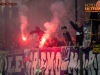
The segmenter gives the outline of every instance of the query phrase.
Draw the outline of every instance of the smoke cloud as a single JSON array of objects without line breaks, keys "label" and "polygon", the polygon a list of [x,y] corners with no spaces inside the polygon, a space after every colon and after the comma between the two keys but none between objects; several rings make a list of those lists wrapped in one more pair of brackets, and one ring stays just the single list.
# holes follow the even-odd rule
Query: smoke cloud
[{"label": "smoke cloud", "polygon": [[28,11],[28,7],[21,1],[23,0],[14,0],[12,1],[17,3],[16,7],[19,9],[19,13],[21,24],[21,28],[20,26],[22,37],[23,38],[24,38],[26,33],[26,30],[28,23],[27,15]]},{"label": "smoke cloud", "polygon": [[50,22],[48,22],[44,23],[44,27],[46,28],[45,34],[43,36],[41,40],[40,45],[39,47],[43,47],[43,43],[44,45],[43,40],[44,38],[47,39],[55,32],[56,32],[57,27],[58,28],[60,21],[60,19],[64,17],[66,12],[65,9],[64,3],[60,1],[58,2],[56,2],[52,4],[51,5],[50,9],[51,9],[53,16]]}]

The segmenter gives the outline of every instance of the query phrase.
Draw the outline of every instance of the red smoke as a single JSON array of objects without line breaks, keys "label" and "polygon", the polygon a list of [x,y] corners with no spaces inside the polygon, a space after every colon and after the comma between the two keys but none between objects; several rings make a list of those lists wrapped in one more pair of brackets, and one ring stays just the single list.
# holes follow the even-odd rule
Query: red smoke
[{"label": "red smoke", "polygon": [[[45,33],[42,38],[40,42],[40,47],[39,45],[40,48],[43,47],[44,43],[45,43],[46,39],[49,39],[51,35],[55,32],[57,27],[59,23],[59,20],[56,19],[58,18],[54,19],[50,22],[46,22],[44,25],[46,29]],[[44,40],[45,38],[45,42]]]},{"label": "red smoke", "polygon": [[24,41],[26,41],[28,39],[24,36],[26,36],[26,32],[28,32],[26,30],[28,22],[27,17],[28,12],[28,8],[27,5],[24,4],[22,0],[14,0],[12,1],[17,3],[17,6],[15,6],[19,9],[19,13],[21,25],[20,30],[21,28],[21,36]]},{"label": "red smoke", "polygon": [[53,14],[53,16],[50,22],[46,22],[44,25],[44,26],[46,29],[45,33],[42,38],[40,42],[40,43],[39,47],[42,48],[47,38],[48,40],[55,31],[56,33],[56,29],[57,29],[60,22],[60,19],[64,17],[65,13],[65,8],[63,2],[54,2],[56,3],[52,4],[50,8]]},{"label": "red smoke", "polygon": [[22,38],[25,42],[27,39],[25,36],[25,33],[27,25],[27,17],[23,15],[20,15],[21,23],[21,28],[20,26]]}]

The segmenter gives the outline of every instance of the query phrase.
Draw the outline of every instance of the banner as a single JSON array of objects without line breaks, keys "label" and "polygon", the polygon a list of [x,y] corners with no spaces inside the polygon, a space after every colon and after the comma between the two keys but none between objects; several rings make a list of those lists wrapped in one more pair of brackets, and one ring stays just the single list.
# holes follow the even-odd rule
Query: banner
[{"label": "banner", "polygon": [[7,53],[6,51],[0,51],[0,74],[2,75],[3,69],[4,71],[5,60]]},{"label": "banner", "polygon": [[[80,67],[80,63],[78,51],[73,48],[67,48],[67,49],[64,47],[59,48],[61,47],[57,48],[46,48],[41,50],[40,49],[38,54],[38,49],[37,50],[25,49],[22,53],[9,55],[6,58],[6,63],[5,67],[6,75],[35,75],[36,71],[36,70],[38,67],[42,70],[43,74],[41,75],[63,75],[64,71],[67,70],[68,72],[73,74],[74,75],[80,75],[79,73]],[[100,73],[99,74],[100,66],[99,68],[100,64],[99,62],[100,60],[100,55],[98,54],[93,54],[92,51],[90,51],[88,52],[83,54],[83,63],[84,71],[84,75],[99,75]],[[38,61],[38,57],[40,58]]]}]

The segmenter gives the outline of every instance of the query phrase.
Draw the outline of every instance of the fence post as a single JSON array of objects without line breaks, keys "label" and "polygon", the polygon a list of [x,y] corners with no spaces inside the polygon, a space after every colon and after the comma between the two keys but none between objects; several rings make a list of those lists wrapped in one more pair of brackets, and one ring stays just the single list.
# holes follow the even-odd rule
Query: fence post
[{"label": "fence post", "polygon": [[80,63],[80,75],[83,75],[83,47],[81,46],[79,46],[79,51]]}]

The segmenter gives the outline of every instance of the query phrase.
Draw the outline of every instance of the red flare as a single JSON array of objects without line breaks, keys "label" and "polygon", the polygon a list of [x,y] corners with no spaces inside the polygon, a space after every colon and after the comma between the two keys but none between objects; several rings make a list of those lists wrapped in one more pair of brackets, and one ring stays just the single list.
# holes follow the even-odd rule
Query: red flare
[{"label": "red flare", "polygon": [[40,42],[40,47],[41,49],[46,41],[46,38],[43,37]]},{"label": "red flare", "polygon": [[45,42],[46,40],[44,37],[41,42],[42,46]]},{"label": "red flare", "polygon": [[23,41],[26,41],[28,39],[24,36],[22,36]]}]

